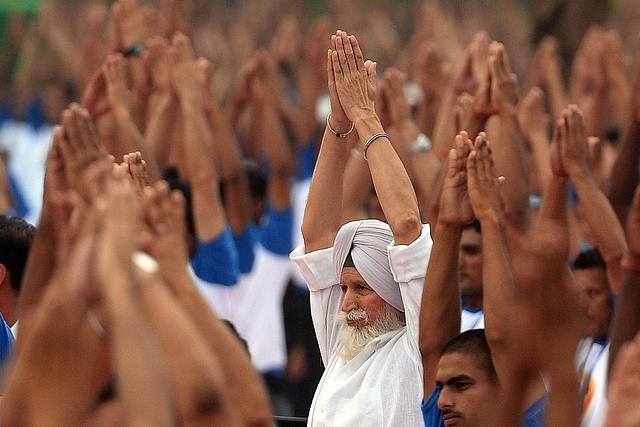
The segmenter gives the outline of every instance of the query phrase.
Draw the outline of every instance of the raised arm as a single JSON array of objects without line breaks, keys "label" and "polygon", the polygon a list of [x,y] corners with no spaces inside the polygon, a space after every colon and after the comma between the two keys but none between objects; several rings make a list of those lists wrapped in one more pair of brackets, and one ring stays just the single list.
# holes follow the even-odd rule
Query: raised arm
[{"label": "raised arm", "polygon": [[[498,425],[511,426],[520,415],[520,411],[529,405],[536,396],[535,389],[527,388],[524,379],[535,380],[540,384],[539,371],[545,372],[553,391],[550,395],[546,418],[548,426],[578,426],[580,421],[580,413],[578,387],[579,382],[574,363],[576,347],[580,336],[580,314],[568,264],[569,248],[569,236],[567,220],[567,200],[568,182],[559,154],[558,142],[564,129],[563,120],[559,120],[551,149],[551,161],[554,174],[545,193],[535,226],[527,238],[526,259],[521,263],[518,273],[518,291],[513,313],[508,326],[511,348],[508,354],[510,374],[503,385],[503,397],[498,411],[501,417],[511,412],[512,420]],[[544,386],[538,386],[538,393],[544,392]]]},{"label": "raised arm", "polygon": [[576,105],[571,105],[562,112],[565,128],[560,141],[560,151],[564,167],[575,188],[578,195],[578,202],[588,223],[594,239],[593,243],[599,250],[607,265],[607,276],[610,285],[616,293],[618,292],[621,272],[620,262],[628,251],[623,228],[616,216],[613,208],[604,194],[599,188],[595,179],[588,166],[588,147],[586,129],[582,113]]},{"label": "raised arm", "polygon": [[[327,72],[328,86],[331,104],[331,112],[327,119],[327,125],[324,132],[320,149],[310,185],[308,198],[304,213],[302,225],[302,232],[306,252],[331,247],[341,223],[342,189],[342,179],[345,169],[349,147],[343,138],[352,131],[352,123],[341,104],[336,89],[336,78],[334,74],[333,48],[327,51]],[[335,50],[336,37],[332,37],[332,46]]]},{"label": "raised arm", "polygon": [[179,169],[190,183],[193,196],[193,209],[196,233],[199,240],[208,241],[219,235],[223,230],[226,224],[226,219],[220,196],[219,185],[219,173],[214,160],[214,144],[212,132],[205,112],[202,91],[204,87],[204,81],[202,73],[198,70],[196,61],[190,41],[185,35],[179,34],[173,37],[170,53],[172,61],[172,83],[179,99],[181,112],[184,118],[183,126],[184,134],[184,162]]},{"label": "raised arm", "polygon": [[422,227],[415,193],[408,175],[400,159],[391,144],[389,137],[384,131],[374,108],[376,85],[376,62],[365,61],[356,37],[339,30],[335,37],[336,48],[331,54],[336,86],[340,102],[347,116],[353,123],[363,145],[363,155],[367,159],[378,198],[394,236],[395,244],[410,244],[420,235]]},{"label": "raised arm", "polygon": [[430,140],[425,134],[421,133],[411,113],[411,106],[404,91],[404,85],[407,77],[399,70],[392,68],[385,70],[383,83],[381,84],[380,91],[387,107],[390,120],[388,131],[392,135],[393,145],[406,168],[416,189],[419,204],[424,212],[434,194],[437,178],[441,165],[441,161],[432,149]]},{"label": "raised arm", "polygon": [[622,271],[617,311],[612,327],[609,366],[611,375],[611,368],[615,363],[618,352],[624,343],[632,339],[640,329],[640,185],[636,189],[631,207],[626,221],[626,235],[629,252],[621,265]]},{"label": "raised arm", "polygon": [[[640,161],[640,70],[637,70],[634,81],[633,91],[630,97],[629,116],[625,125],[625,130],[615,163],[612,168],[608,196],[621,223],[625,223],[627,215],[633,198],[634,190],[640,181],[640,177],[638,165]],[[640,50],[636,54],[636,62],[640,57]]]},{"label": "raised arm", "polygon": [[252,116],[252,124],[255,130],[254,135],[256,142],[268,159],[269,167],[268,197],[269,201],[276,211],[281,212],[288,208],[291,203],[290,196],[291,178],[294,166],[293,154],[285,130],[279,109],[280,97],[279,89],[277,85],[277,74],[274,61],[265,51],[257,55],[257,70],[250,83],[252,104],[254,108]]},{"label": "raised arm", "polygon": [[126,170],[120,170],[107,180],[104,190],[95,206],[96,224],[96,245],[93,252],[96,277],[109,323],[109,337],[114,368],[117,373],[117,393],[127,419],[131,426],[157,425],[162,426],[172,426],[175,418],[173,399],[170,392],[169,379],[161,349],[144,314],[138,287],[148,285],[143,281],[136,280],[136,265],[133,260],[141,256],[135,236],[141,232],[141,204],[140,197],[125,175]]},{"label": "raised arm", "polygon": [[169,193],[165,183],[161,182],[155,185],[152,191],[147,192],[145,200],[145,215],[150,237],[148,250],[158,261],[160,274],[178,303],[183,309],[206,342],[208,348],[216,357],[224,385],[223,393],[227,394],[234,411],[247,426],[269,425],[271,418],[271,408],[263,381],[251,364],[248,354],[224,322],[218,318],[204,299],[187,272],[188,252],[185,242],[185,228],[184,219],[185,201],[181,194],[176,191]]},{"label": "raised arm", "polygon": [[472,145],[466,132],[462,132],[456,137],[455,147],[450,151],[441,194],[437,226],[434,231],[433,239],[434,243],[426,272],[420,311],[419,345],[421,353],[423,366],[424,400],[426,401],[434,388],[437,368],[441,352],[446,342],[459,333],[461,316],[460,295],[458,284],[458,273],[459,245],[463,227],[474,219],[469,199],[467,185],[466,160]]},{"label": "raised arm", "polygon": [[112,54],[106,60],[103,66],[107,90],[107,94],[118,131],[118,145],[119,151],[113,154],[118,158],[127,153],[140,151],[146,160],[150,179],[154,182],[160,179],[160,172],[154,155],[147,145],[140,130],[134,120],[131,109],[132,95],[127,83],[127,60],[121,54]]}]

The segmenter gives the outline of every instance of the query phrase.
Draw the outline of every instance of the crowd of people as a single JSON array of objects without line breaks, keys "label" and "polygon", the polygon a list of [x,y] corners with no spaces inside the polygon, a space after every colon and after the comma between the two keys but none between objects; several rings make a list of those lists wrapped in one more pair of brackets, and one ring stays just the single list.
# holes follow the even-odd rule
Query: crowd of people
[{"label": "crowd of people", "polygon": [[640,75],[637,36],[623,23],[640,10],[634,1],[594,2],[592,9],[579,2],[414,2],[228,1],[44,0],[0,7],[0,379],[0,425],[172,425],[269,426],[295,423],[313,426],[640,426],[640,284]]}]

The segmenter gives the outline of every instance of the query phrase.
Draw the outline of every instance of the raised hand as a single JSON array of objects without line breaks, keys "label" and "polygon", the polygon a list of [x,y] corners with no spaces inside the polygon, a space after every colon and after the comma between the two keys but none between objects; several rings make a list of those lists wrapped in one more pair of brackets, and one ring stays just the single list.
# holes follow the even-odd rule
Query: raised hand
[{"label": "raised hand", "polygon": [[338,30],[335,36],[332,36],[332,46],[335,42],[335,50],[331,53],[334,79],[337,93],[340,104],[349,120],[353,121],[358,110],[373,110],[377,87],[376,78],[376,64],[370,61],[365,62],[361,49],[354,35],[349,36],[346,32]]},{"label": "raised hand", "polygon": [[486,134],[483,132],[477,136],[473,147],[474,149],[470,152],[466,162],[468,194],[471,205],[476,218],[481,221],[486,218],[488,219],[503,218],[504,201],[502,197],[500,179],[498,178],[489,144],[486,138]]},{"label": "raised hand", "polygon": [[584,118],[578,106],[571,104],[563,112],[563,120],[564,128],[560,134],[560,153],[562,157],[562,162],[567,173],[571,176],[580,173],[584,173],[589,171],[588,161],[589,153],[589,149]]},{"label": "raised hand", "polygon": [[115,115],[122,114],[131,115],[132,94],[127,85],[127,75],[128,71],[127,64],[127,60],[120,54],[110,54],[107,58],[103,66],[103,70],[106,83],[108,97],[111,108]]},{"label": "raised hand", "polygon": [[88,111],[73,103],[69,108],[64,111],[62,116],[63,126],[63,132],[58,141],[58,145],[63,161],[67,185],[82,195],[86,195],[86,184],[81,177],[83,171],[95,162],[112,163],[100,138]]},{"label": "raised hand", "polygon": [[147,6],[143,7],[138,6],[136,0],[118,0],[112,4],[111,14],[115,29],[115,50],[120,51],[129,48],[135,43],[139,42],[143,43],[149,38],[158,34],[159,17],[156,9]]},{"label": "raised hand", "polygon": [[438,222],[461,226],[471,223],[474,219],[474,215],[472,207],[470,203],[467,181],[467,158],[472,148],[472,144],[467,132],[463,131],[455,137],[455,148],[452,148],[449,152],[448,164],[442,186],[440,198],[440,204],[438,216]]},{"label": "raised hand", "polygon": [[197,66],[195,56],[191,42],[188,37],[183,34],[179,33],[172,38],[172,44],[169,51],[169,55],[172,65],[172,87],[182,99],[187,96],[191,98],[198,98],[202,103],[202,97],[201,92],[203,89],[205,81],[205,76],[197,72]]},{"label": "raised hand", "polygon": [[512,72],[506,50],[502,44],[497,42],[492,42],[489,47],[488,65],[491,76],[491,103],[494,109],[499,112],[504,111],[514,111],[518,102],[517,85],[517,76]]},{"label": "raised hand", "polygon": [[518,118],[523,138],[526,143],[531,144],[538,137],[548,138],[549,127],[551,116],[545,111],[545,101],[544,92],[538,87],[532,87],[527,93],[520,104],[518,112]]},{"label": "raised hand", "polygon": [[146,168],[146,162],[139,151],[123,155],[123,161],[128,167],[128,172],[130,175],[136,191],[140,194],[144,193],[145,188],[149,187],[149,180]]}]

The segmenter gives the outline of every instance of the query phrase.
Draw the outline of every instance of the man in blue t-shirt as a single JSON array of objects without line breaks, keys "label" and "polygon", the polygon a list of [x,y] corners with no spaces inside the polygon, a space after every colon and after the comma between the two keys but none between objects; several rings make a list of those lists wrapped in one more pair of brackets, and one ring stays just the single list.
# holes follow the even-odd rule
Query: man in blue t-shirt
[{"label": "man in blue t-shirt", "polygon": [[[456,149],[450,153],[448,170],[443,182],[437,221],[433,231],[433,245],[424,283],[421,306],[419,343],[423,366],[424,395],[422,406],[425,427],[454,426],[487,426],[495,414],[501,389],[501,381],[510,375],[508,354],[510,350],[506,327],[513,311],[508,304],[515,303],[515,280],[506,240],[506,226],[498,181],[494,169],[486,166],[493,162],[486,138],[481,134],[472,144],[466,132],[461,132],[456,139]],[[460,299],[461,285],[458,265],[461,237],[466,225],[473,221],[475,217],[482,226],[481,240],[476,243],[482,246],[482,271],[477,279],[482,281],[482,296],[477,303],[482,303],[486,318],[487,336],[484,329],[473,329],[460,333],[461,316]],[[540,376],[532,376],[523,400],[523,426],[541,426],[544,414],[546,391]]]}]

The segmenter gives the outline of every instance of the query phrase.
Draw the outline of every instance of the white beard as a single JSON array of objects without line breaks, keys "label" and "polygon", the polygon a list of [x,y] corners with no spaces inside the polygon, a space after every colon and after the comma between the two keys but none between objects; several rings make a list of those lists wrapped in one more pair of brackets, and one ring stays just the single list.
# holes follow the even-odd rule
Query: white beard
[{"label": "white beard", "polygon": [[[386,303],[384,312],[380,318],[374,323],[369,324],[369,316],[363,309],[353,309],[347,313],[340,311],[336,317],[337,323],[345,324],[339,336],[339,341],[343,348],[340,355],[348,361],[352,359],[362,351],[370,341],[386,333],[400,328],[405,325],[404,316],[400,312]],[[361,328],[347,325],[348,320],[358,321],[365,324]]]}]

